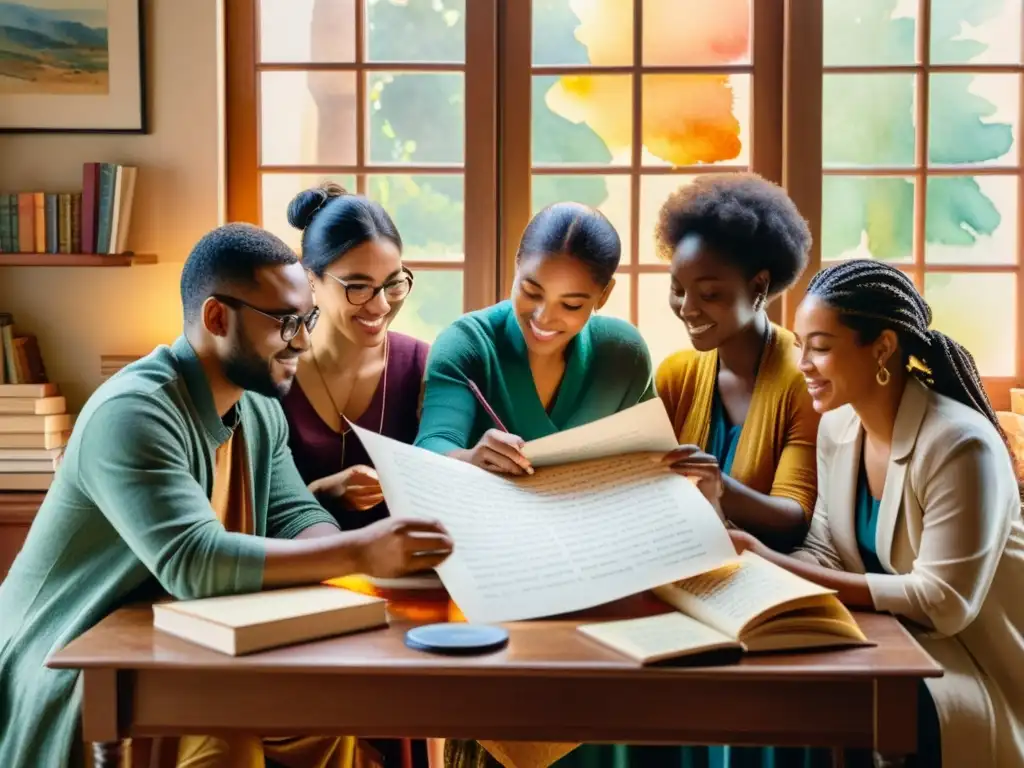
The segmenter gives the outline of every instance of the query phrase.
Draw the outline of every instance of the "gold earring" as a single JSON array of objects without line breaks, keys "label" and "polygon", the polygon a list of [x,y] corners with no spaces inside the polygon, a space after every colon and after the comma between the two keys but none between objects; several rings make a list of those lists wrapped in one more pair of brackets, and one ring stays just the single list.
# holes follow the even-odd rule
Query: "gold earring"
[{"label": "gold earring", "polygon": [[891,375],[887,368],[882,364],[880,364],[876,376],[876,381],[880,386],[884,387],[888,385],[891,379]]}]

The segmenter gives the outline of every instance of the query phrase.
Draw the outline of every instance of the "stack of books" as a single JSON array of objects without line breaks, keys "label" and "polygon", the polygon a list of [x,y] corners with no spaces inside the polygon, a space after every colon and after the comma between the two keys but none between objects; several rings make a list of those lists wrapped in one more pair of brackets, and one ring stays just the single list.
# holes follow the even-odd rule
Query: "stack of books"
[{"label": "stack of books", "polygon": [[126,252],[137,173],[137,167],[91,162],[83,165],[83,191],[46,192],[28,191],[0,194],[0,251],[10,253],[120,254]]},{"label": "stack of books", "polygon": [[126,366],[144,356],[140,354],[109,354],[100,356],[101,377],[104,381],[112,376]]},{"label": "stack of books", "polygon": [[57,385],[52,383],[0,384],[0,491],[46,491],[50,485],[73,426],[73,415],[67,412],[65,398],[60,395]]}]

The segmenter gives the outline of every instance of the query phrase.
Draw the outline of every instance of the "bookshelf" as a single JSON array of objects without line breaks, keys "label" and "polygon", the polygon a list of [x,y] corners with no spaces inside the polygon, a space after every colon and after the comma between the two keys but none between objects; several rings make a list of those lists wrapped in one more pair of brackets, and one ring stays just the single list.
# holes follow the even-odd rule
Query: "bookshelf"
[{"label": "bookshelf", "polygon": [[157,256],[153,254],[136,254],[128,253],[110,255],[92,254],[42,253],[0,253],[0,267],[7,266],[32,267],[127,267],[137,265],[145,265],[157,263]]}]

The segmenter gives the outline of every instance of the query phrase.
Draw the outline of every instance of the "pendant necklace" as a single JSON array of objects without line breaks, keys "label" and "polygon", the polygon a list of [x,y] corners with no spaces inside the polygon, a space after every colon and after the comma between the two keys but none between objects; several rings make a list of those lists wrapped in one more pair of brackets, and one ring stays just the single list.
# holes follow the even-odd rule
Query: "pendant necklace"
[{"label": "pendant necklace", "polygon": [[[315,367],[329,399],[340,420],[342,449],[341,454],[341,468],[345,469],[346,447],[346,439],[351,429],[347,424],[346,419],[342,411],[338,406],[333,396],[317,360],[315,347],[311,343],[312,357]],[[384,358],[381,378],[379,386],[383,386],[380,418],[377,433],[383,435],[383,426],[385,418],[390,335],[386,335],[383,347]]]}]

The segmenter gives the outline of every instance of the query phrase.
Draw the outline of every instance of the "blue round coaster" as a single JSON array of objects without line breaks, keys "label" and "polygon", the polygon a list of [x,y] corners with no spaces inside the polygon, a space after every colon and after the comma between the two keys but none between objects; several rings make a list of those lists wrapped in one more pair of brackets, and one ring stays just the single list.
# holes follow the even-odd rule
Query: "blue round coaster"
[{"label": "blue round coaster", "polygon": [[428,652],[453,655],[466,655],[489,652],[503,648],[508,642],[509,636],[507,630],[498,626],[468,624],[464,623],[438,623],[418,626],[408,630],[405,636],[405,644],[412,649]]}]

